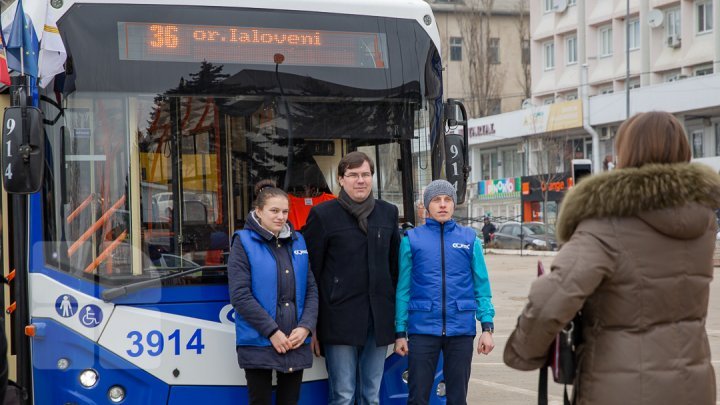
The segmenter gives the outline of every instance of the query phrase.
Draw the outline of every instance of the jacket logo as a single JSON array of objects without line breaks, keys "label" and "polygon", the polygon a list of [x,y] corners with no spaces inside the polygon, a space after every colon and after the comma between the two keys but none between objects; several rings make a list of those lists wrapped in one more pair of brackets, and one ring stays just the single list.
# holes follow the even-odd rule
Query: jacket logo
[{"label": "jacket logo", "polygon": [[468,244],[457,243],[453,243],[452,246],[453,248],[460,249],[470,249],[470,245]]},{"label": "jacket logo", "polygon": [[308,254],[307,250],[294,250],[294,252],[292,252],[296,255],[306,255]]}]

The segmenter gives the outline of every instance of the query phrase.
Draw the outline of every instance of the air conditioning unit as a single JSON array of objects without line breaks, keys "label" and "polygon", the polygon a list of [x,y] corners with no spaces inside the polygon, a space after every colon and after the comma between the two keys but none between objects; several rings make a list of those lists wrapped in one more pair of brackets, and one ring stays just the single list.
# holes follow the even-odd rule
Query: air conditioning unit
[{"label": "air conditioning unit", "polygon": [[554,0],[554,12],[558,13],[562,13],[567,9],[568,5],[568,0]]},{"label": "air conditioning unit", "polygon": [[681,38],[676,35],[672,35],[667,37],[667,46],[673,48],[679,48],[681,45]]},{"label": "air conditioning unit", "polygon": [[612,127],[601,127],[599,136],[600,140],[607,140],[611,139],[614,135],[614,128]]}]

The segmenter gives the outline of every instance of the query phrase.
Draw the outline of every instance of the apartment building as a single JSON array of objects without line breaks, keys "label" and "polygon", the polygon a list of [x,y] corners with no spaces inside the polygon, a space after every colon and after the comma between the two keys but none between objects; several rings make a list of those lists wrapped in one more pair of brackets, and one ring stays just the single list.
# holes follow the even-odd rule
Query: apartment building
[{"label": "apartment building", "polygon": [[530,95],[529,23],[528,0],[428,0],[435,16],[443,45],[441,50],[444,67],[443,86],[447,97],[463,99],[467,108],[477,117],[498,114],[518,109],[524,99]]},{"label": "apartment building", "polygon": [[591,159],[595,172],[613,168],[615,130],[626,117],[641,111],[664,110],[675,114],[685,125],[695,160],[705,162],[720,170],[720,91],[720,29],[713,29],[720,21],[720,0],[630,0],[628,9],[626,0],[538,0],[530,3],[530,41],[532,93],[519,111],[470,120],[472,179],[477,191],[468,204],[469,216],[492,215],[553,222],[564,191],[570,186],[570,161],[575,158]]}]

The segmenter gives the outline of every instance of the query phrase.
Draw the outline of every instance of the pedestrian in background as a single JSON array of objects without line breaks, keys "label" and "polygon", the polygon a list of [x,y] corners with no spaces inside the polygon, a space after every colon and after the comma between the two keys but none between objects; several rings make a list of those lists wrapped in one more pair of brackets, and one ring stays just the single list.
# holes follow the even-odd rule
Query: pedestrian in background
[{"label": "pedestrian in background", "polygon": [[444,358],[443,370],[448,405],[466,404],[466,400],[473,353],[473,341],[477,331],[476,320],[481,322],[482,332],[478,342],[477,352],[487,355],[493,350],[494,311],[488,274],[480,242],[472,229],[458,225],[452,218],[457,198],[455,188],[446,180],[435,180],[426,187],[422,198],[429,214],[425,225],[407,231],[400,245],[400,270],[396,302],[396,334],[395,352],[402,356],[409,355],[408,383],[409,391],[408,405],[428,404],[440,353]]},{"label": "pedestrian in background", "polygon": [[481,230],[483,237],[485,246],[487,246],[491,243],[492,237],[497,230],[495,225],[491,222],[489,217],[485,216],[483,221],[484,223],[483,227]]},{"label": "pedestrian in background", "polygon": [[228,267],[229,293],[235,313],[237,355],[239,366],[245,370],[250,405],[271,405],[272,399],[273,369],[277,375],[276,405],[293,405],[298,403],[304,369],[311,367],[313,363],[309,335],[316,325],[318,306],[317,290],[313,275],[310,271],[307,249],[303,237],[294,231],[288,222],[289,204],[287,194],[268,179],[258,183],[255,189],[256,201],[254,210],[250,212],[244,228],[233,235]]},{"label": "pedestrian in background", "polygon": [[691,152],[682,124],[672,115],[662,111],[636,114],[620,126],[617,137],[617,165],[615,170],[583,179],[565,196],[557,224],[558,238],[565,243],[552,263],[552,272],[536,280],[531,287],[529,299],[505,348],[504,362],[511,367],[522,370],[537,369],[545,365],[548,349],[556,334],[582,309],[583,342],[579,348],[579,361],[573,394],[578,405],[633,404],[637,405],[678,404],[708,405],[716,402],[715,378],[705,326],[713,267],[716,225],[713,209],[720,206],[720,176],[707,166],[690,163]]}]

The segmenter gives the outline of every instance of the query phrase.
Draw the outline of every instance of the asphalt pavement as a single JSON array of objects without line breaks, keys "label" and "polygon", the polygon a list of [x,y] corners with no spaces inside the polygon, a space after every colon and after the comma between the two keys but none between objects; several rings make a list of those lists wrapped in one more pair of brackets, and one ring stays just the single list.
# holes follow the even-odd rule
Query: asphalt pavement
[{"label": "asphalt pavement", "polygon": [[[487,356],[474,354],[468,399],[469,405],[482,404],[522,405],[537,404],[538,371],[524,372],[511,369],[502,363],[502,355],[508,336],[514,328],[517,318],[525,304],[531,283],[536,277],[537,259],[542,260],[547,271],[553,258],[549,257],[487,254],[486,257],[493,294],[493,301],[496,311],[494,339],[496,346],[493,352]],[[720,387],[720,311],[720,268],[716,266],[716,276],[711,286],[710,306],[706,326],[709,338],[713,359],[712,363],[716,369],[716,385]],[[563,386],[549,381],[549,405],[562,405]],[[720,394],[716,403],[720,404]]]}]

